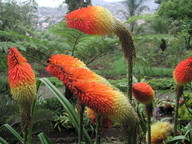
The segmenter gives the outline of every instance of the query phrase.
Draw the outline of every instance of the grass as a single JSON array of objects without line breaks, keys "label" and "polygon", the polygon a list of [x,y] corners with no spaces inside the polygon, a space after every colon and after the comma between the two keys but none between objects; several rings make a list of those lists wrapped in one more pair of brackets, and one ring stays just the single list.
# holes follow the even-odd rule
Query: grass
[{"label": "grass", "polygon": [[[104,65],[100,68],[98,70],[97,68],[94,70],[96,73],[101,75],[105,77],[105,78],[114,79],[118,79],[125,78],[127,74],[127,64],[124,59],[125,58],[116,56],[113,61],[109,62],[109,59],[105,60],[108,61],[108,65],[107,66],[102,63],[104,62],[99,62],[100,65]],[[149,65],[145,64],[135,64],[133,70],[133,75],[138,76],[138,75],[142,77],[150,77],[148,78],[155,77],[172,77],[173,73],[173,69],[169,68],[159,67],[150,67]],[[93,65],[91,69],[94,69],[94,65]],[[104,59],[103,61],[105,61]]]},{"label": "grass", "polygon": [[[135,66],[133,70],[133,75],[139,75],[139,76],[151,78],[152,77],[172,77],[173,73],[173,69],[168,68],[156,67],[143,67]],[[121,78],[126,77],[126,67],[121,65],[120,64],[118,69],[110,70],[112,69],[108,70],[107,69],[103,70],[94,70],[96,73],[101,75],[107,78],[113,79],[117,79]]]},{"label": "grass", "polygon": [[141,70],[140,73],[142,76],[155,77],[172,77],[173,73],[173,69],[160,67],[140,67]]}]

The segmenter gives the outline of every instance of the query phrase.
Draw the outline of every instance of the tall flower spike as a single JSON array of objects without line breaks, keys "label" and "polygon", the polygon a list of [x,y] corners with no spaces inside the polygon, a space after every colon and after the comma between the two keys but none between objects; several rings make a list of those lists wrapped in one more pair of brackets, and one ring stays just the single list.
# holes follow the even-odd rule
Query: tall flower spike
[{"label": "tall flower spike", "polygon": [[75,63],[71,65],[76,65],[77,67],[70,67],[65,65],[62,61],[64,61],[63,57],[65,57],[62,55],[61,59],[55,58],[55,56],[52,56],[49,60],[49,64],[47,68],[46,69],[53,75],[59,79],[70,89],[73,94],[75,94],[82,104],[86,105],[97,113],[114,121],[124,122],[128,119],[133,123],[138,120],[135,112],[128,100],[126,96],[113,87],[109,86],[107,82],[103,81],[102,77],[97,75],[87,68],[77,68],[79,67]]},{"label": "tall flower spike", "polygon": [[192,79],[192,57],[190,57],[180,62],[176,67],[173,73],[173,76],[177,84],[176,87],[176,104],[175,108],[174,125],[174,136],[178,135],[177,134],[177,126],[178,112],[179,104],[179,100],[183,93],[183,89],[185,84],[189,83]]},{"label": "tall flower spike", "polygon": [[192,82],[192,57],[190,57],[180,62],[176,67],[173,73],[174,78],[176,82],[180,85],[184,85],[190,82],[191,80]]},{"label": "tall flower spike", "polygon": [[79,9],[67,14],[66,17],[66,22],[68,27],[77,29],[87,34],[94,35],[108,35],[112,33],[115,33],[119,38],[121,42],[122,46],[122,50],[124,51],[125,57],[130,58],[130,57],[135,55],[135,50],[132,38],[129,32],[120,21],[119,21],[114,17],[111,14],[108,10],[100,6],[87,6],[89,7],[81,8]]},{"label": "tall flower spike", "polygon": [[144,82],[140,82],[140,83],[133,84],[132,88],[133,96],[140,102],[144,104],[148,104],[151,103],[154,97],[154,92],[152,88],[148,84]]},{"label": "tall flower spike", "polygon": [[148,84],[144,82],[139,82],[141,83],[137,83],[132,86],[132,92],[134,97],[140,102],[144,104],[146,104],[147,121],[147,128],[148,134],[147,141],[148,139],[148,144],[151,144],[151,122],[152,106],[152,101],[154,97],[154,92],[153,90]]},{"label": "tall flower spike", "polygon": [[29,129],[31,129],[32,111],[32,105],[35,99],[36,95],[36,88],[35,75],[31,67],[27,62],[26,58],[23,57],[18,50],[14,47],[8,50],[9,53],[8,56],[8,79],[11,91],[12,97],[19,103],[20,111],[21,123],[21,127],[24,137],[24,143],[31,143],[31,138],[32,138],[30,134],[28,134]]},{"label": "tall flower spike", "polygon": [[32,104],[35,99],[36,95],[36,88],[35,75],[31,67],[27,62],[26,58],[23,57],[15,47],[14,47],[9,50],[8,61],[8,68],[9,66],[8,73],[8,79],[11,91],[12,96],[17,102],[22,103]]},{"label": "tall flower spike", "polygon": [[70,13],[66,15],[66,22],[68,27],[77,29],[87,34],[94,35],[107,35],[113,33],[114,33],[118,36],[120,41],[121,41],[121,47],[124,53],[124,55],[128,62],[128,94],[131,100],[132,100],[132,70],[134,58],[136,54],[134,45],[131,34],[129,32],[125,26],[119,21],[116,18],[112,16],[108,10],[102,7],[98,6],[90,6],[85,8],[81,8]]},{"label": "tall flower spike", "polygon": [[170,135],[173,130],[173,125],[168,122],[162,122],[161,121],[154,123],[151,127],[151,144],[159,144],[163,143],[164,140]]},{"label": "tall flower spike", "polygon": [[79,68],[78,64],[73,64],[71,65],[76,65],[76,67],[69,67],[69,65],[66,65],[63,58],[65,56],[62,56],[61,60],[58,59],[56,60],[53,55],[49,60],[49,64],[47,68],[46,69],[53,75],[62,81],[79,100],[82,104],[87,106],[96,112],[97,114],[116,122],[124,122],[127,124],[126,127],[129,134],[130,136],[130,132],[132,134],[131,138],[135,138],[137,124],[138,122],[138,117],[126,96],[108,83],[104,78],[92,72],[92,71],[85,67],[83,68]]}]

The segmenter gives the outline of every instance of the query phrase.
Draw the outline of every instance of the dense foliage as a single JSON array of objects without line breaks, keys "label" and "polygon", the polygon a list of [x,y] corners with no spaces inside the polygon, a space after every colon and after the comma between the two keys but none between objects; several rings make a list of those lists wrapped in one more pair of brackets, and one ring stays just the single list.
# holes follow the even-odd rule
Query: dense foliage
[{"label": "dense foliage", "polygon": [[[33,123],[33,134],[35,135],[43,131],[69,129],[74,129],[77,119],[71,119],[70,115],[63,107],[64,99],[58,99],[59,96],[64,97],[59,91],[55,90],[55,86],[64,93],[65,88],[62,82],[46,73],[44,69],[50,56],[54,54],[65,54],[74,56],[81,60],[97,73],[109,79],[110,83],[115,86],[123,92],[127,93],[127,65],[120,48],[119,39],[113,35],[103,37],[84,34],[78,30],[67,28],[65,22],[60,22],[43,30],[39,30],[37,26],[38,22],[37,8],[37,3],[33,0],[20,3],[14,0],[8,1],[0,1],[0,98],[1,96],[0,106],[0,134],[3,138],[10,132],[3,130],[2,126],[6,123],[15,128],[20,133],[19,125],[20,121],[19,116],[18,106],[15,101],[11,98],[7,78],[7,52],[10,47],[17,47],[20,52],[27,58],[35,71],[38,80],[42,77],[48,76],[53,85],[48,82],[51,86],[51,91],[57,94],[53,94],[42,84],[39,89],[38,97],[35,104]],[[154,104],[154,121],[162,119],[168,119],[173,120],[173,107],[175,107],[174,91],[176,84],[172,77],[175,66],[182,60],[192,55],[192,44],[191,40],[192,34],[192,2],[189,0],[156,0],[156,3],[160,4],[158,10],[153,14],[142,14],[143,11],[149,8],[143,4],[144,0],[126,0],[127,11],[122,11],[127,17],[126,25],[132,32],[133,39],[136,49],[136,55],[135,64],[133,70],[133,82],[147,82],[156,91],[157,95]],[[179,106],[179,116],[178,120],[182,123],[178,127],[183,137],[179,137],[173,138],[171,135],[167,140],[168,143],[184,142],[190,142],[191,125],[187,123],[191,118],[191,94],[192,87],[190,82],[184,88],[185,92],[181,100],[183,101]],[[145,112],[143,112],[144,107],[134,102],[142,124],[141,142],[145,139],[146,127]],[[68,5],[68,10],[71,11],[80,7],[82,3],[76,0],[65,0]],[[88,118],[85,116],[86,129],[93,134],[95,134],[94,125],[90,123]],[[11,143],[19,142],[14,138],[6,138]],[[91,3],[87,0],[84,6]],[[56,95],[57,99],[52,97]],[[76,112],[73,110],[72,115]],[[72,102],[72,106],[76,106]],[[159,111],[156,113],[157,108]]]},{"label": "dense foliage", "polygon": [[28,1],[20,3],[17,2],[13,0],[6,2],[4,2],[0,1],[0,16],[1,14],[0,21],[1,21],[0,26],[0,30],[13,30],[20,33],[24,33],[26,32],[19,28],[21,24],[27,26],[35,26],[36,22],[37,24],[36,18],[37,20],[37,3],[34,1]]}]

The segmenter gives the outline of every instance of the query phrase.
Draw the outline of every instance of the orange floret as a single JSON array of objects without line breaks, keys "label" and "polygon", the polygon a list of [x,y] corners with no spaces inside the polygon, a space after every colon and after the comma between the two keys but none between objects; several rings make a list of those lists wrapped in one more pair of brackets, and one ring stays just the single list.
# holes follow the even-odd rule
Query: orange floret
[{"label": "orange floret", "polygon": [[154,97],[154,92],[152,88],[148,84],[144,82],[140,82],[140,83],[133,84],[132,89],[133,96],[140,102],[144,104],[148,104],[151,103]]},{"label": "orange floret", "polygon": [[173,73],[173,76],[176,82],[181,85],[184,85],[188,83],[192,80],[192,57],[190,57],[180,62],[176,67]]}]

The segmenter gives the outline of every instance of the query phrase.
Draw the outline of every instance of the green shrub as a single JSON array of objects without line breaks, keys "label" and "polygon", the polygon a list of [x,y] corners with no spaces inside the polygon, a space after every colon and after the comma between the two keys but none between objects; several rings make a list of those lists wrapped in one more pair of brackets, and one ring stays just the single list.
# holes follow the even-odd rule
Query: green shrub
[{"label": "green shrub", "polygon": [[137,69],[138,72],[138,68],[140,70],[139,73],[141,76],[154,77],[172,77],[173,73],[173,69],[166,68],[160,67],[140,67],[136,66],[134,70],[135,73],[136,69]]},{"label": "green shrub", "polygon": [[157,90],[166,90],[175,88],[175,83],[173,79],[171,78],[158,78],[160,79],[155,78],[150,80],[149,79],[148,83],[150,86]]},{"label": "green shrub", "polygon": [[38,105],[37,106],[38,108],[45,109],[49,110],[53,112],[57,115],[60,115],[66,111],[64,110],[62,105],[60,103],[56,98],[47,98],[47,99],[40,101]]},{"label": "green shrub", "polygon": [[127,92],[128,82],[127,83],[127,78],[123,78],[125,79],[113,80],[109,80],[110,83],[119,89],[123,92]]},{"label": "green shrub", "polygon": [[178,111],[180,119],[183,120],[189,120],[189,122],[192,118],[192,114],[191,116],[192,112],[192,104],[191,106],[192,102],[191,96],[192,96],[190,93],[186,92],[185,92],[181,100],[180,99],[180,104],[179,111]]},{"label": "green shrub", "polygon": [[[175,81],[171,78],[153,78],[155,79],[148,80],[148,81],[144,79],[142,79],[142,81],[146,81],[152,88],[153,86],[153,89],[158,90],[170,90],[174,89],[176,84],[175,85]],[[123,92],[127,92],[128,82],[127,83],[127,78],[122,78],[124,79],[114,80],[109,80],[110,83],[119,89]],[[139,82],[137,81],[133,81],[133,83]]]}]

